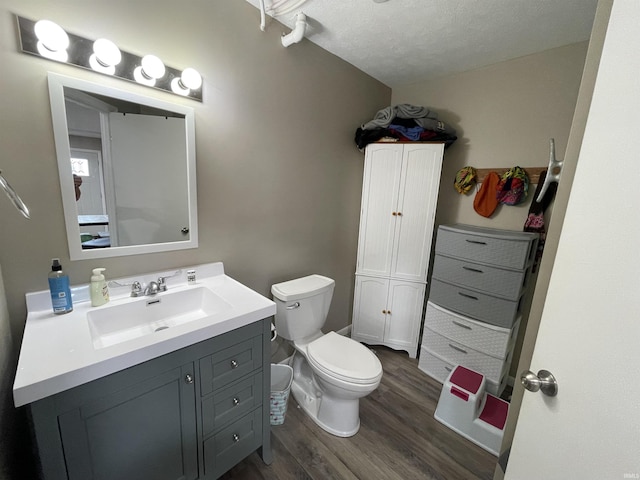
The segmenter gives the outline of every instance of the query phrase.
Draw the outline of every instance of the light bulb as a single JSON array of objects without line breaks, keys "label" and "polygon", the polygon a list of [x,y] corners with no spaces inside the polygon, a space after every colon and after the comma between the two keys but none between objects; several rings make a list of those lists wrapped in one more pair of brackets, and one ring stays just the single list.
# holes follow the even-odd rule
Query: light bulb
[{"label": "light bulb", "polygon": [[111,41],[104,38],[100,38],[94,42],[93,47],[94,54],[91,55],[89,61],[90,65],[94,70],[111,75],[115,74],[115,66],[121,63],[122,55],[118,47]]},{"label": "light bulb", "polygon": [[202,77],[197,70],[190,68],[186,68],[182,73],[181,77],[172,79],[171,86],[173,92],[184,96],[188,96],[192,90],[200,88],[202,84]]},{"label": "light bulb", "polygon": [[69,45],[69,38],[66,32],[60,26],[53,22],[48,20],[39,20],[34,27],[34,33],[38,39],[37,48],[39,53],[45,57],[56,60],[66,62],[68,58],[66,50]]},{"label": "light bulb", "polygon": [[181,77],[181,81],[184,86],[190,89],[194,90],[199,88],[202,84],[202,78],[198,71],[192,68],[186,68],[182,73]]},{"label": "light bulb", "polygon": [[145,55],[141,61],[141,66],[136,67],[134,70],[134,78],[139,83],[150,86],[154,86],[157,79],[162,78],[165,74],[166,69],[163,62],[156,55]]}]

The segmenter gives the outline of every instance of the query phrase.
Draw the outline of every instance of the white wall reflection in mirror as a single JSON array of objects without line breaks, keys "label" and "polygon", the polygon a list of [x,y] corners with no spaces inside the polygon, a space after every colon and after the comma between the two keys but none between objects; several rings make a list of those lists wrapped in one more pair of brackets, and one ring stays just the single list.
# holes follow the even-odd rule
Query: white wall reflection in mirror
[{"label": "white wall reflection in mirror", "polygon": [[54,134],[70,255],[71,260],[98,258],[192,248],[198,247],[196,198],[194,113],[192,108],[49,72],[49,86]]}]

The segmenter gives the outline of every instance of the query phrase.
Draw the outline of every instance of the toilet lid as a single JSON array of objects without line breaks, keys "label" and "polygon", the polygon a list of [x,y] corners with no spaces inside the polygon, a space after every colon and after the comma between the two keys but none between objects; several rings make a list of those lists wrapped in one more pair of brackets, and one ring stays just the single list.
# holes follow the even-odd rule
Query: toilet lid
[{"label": "toilet lid", "polygon": [[371,383],[377,381],[382,374],[382,366],[376,355],[363,345],[355,341],[334,332],[330,332],[307,345],[307,353],[309,361],[315,366],[323,370],[329,375],[354,383]]}]

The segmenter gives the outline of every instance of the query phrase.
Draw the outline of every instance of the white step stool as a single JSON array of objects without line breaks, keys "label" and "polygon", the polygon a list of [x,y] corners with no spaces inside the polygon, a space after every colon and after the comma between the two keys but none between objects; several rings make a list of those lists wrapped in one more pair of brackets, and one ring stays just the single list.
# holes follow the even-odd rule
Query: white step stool
[{"label": "white step stool", "polygon": [[485,392],[485,378],[482,374],[461,366],[456,366],[449,375],[444,384],[434,416],[437,420],[471,441],[498,457],[502,440],[510,403]]}]

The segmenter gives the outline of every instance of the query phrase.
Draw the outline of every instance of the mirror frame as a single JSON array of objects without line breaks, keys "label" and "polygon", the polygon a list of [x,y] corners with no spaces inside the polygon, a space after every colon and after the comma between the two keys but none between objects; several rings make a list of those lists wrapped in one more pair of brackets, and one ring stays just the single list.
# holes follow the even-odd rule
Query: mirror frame
[{"label": "mirror frame", "polygon": [[[71,260],[103,258],[198,248],[195,138],[195,114],[193,108],[157,99],[75,78],[48,72],[48,81],[53,129],[68,243]],[[185,117],[188,210],[189,214],[189,240],[129,246],[113,247],[98,249],[82,249],[74,187],[70,159],[70,146],[66,113],[64,88],[66,87],[128,101],[155,108],[178,113]]]}]

